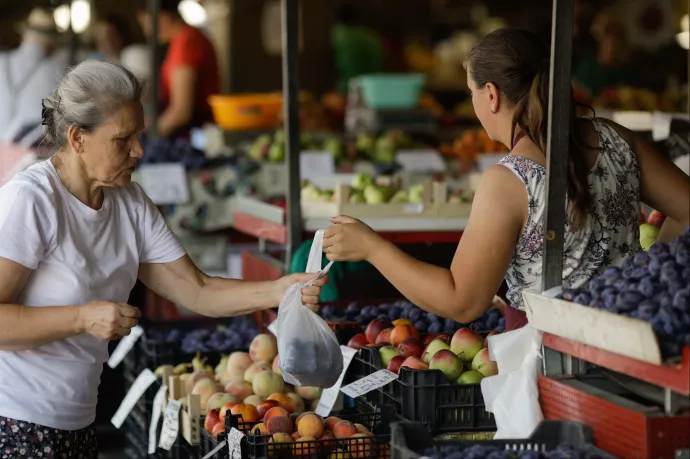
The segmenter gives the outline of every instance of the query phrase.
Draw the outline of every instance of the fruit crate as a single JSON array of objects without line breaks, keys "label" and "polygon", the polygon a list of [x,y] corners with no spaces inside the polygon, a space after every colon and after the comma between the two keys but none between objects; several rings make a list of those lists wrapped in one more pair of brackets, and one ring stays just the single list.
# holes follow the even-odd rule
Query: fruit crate
[{"label": "fruit crate", "polygon": [[[406,420],[426,423],[432,432],[480,431],[496,431],[496,424],[492,414],[486,411],[480,384],[456,385],[451,384],[440,370],[416,370],[402,367],[397,379],[360,397],[370,406],[392,406],[396,415]],[[377,347],[367,346],[362,348],[347,372],[353,375],[350,379],[359,379],[383,369]]]},{"label": "fruit crate", "polygon": [[528,451],[536,453],[541,453],[556,449],[562,444],[566,444],[584,451],[591,457],[595,457],[599,459],[616,459],[612,456],[604,452],[594,446],[594,439],[591,428],[586,425],[574,422],[562,421],[542,421],[532,434],[529,439],[519,440],[490,440],[462,438],[462,434],[457,434],[461,438],[446,439],[449,435],[443,435],[444,439],[434,439],[424,424],[420,423],[401,422],[392,424],[391,429],[391,459],[416,459],[427,454],[429,448],[439,451],[449,447],[460,451],[476,445],[485,446],[492,446],[511,451]]}]

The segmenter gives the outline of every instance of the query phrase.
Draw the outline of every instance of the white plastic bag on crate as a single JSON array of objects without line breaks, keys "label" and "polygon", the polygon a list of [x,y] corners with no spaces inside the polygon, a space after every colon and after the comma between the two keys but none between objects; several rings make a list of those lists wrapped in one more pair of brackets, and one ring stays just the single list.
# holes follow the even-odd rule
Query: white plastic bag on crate
[{"label": "white plastic bag on crate", "polygon": [[538,381],[538,363],[541,357],[542,333],[528,325],[520,329],[492,336],[488,338],[490,358],[498,363],[499,375],[482,379],[481,386],[487,411],[493,412],[497,427],[496,439],[527,439],[544,417],[539,404]]},{"label": "white plastic bag on crate", "polygon": [[[286,383],[298,386],[311,386],[325,388],[333,386],[338,380],[343,368],[343,359],[341,349],[335,334],[323,319],[301,303],[301,290],[312,282],[294,284],[288,289],[280,304],[277,321],[277,338],[281,372]],[[322,271],[321,266],[323,243],[323,229],[315,234],[305,271],[317,273],[315,279],[328,272],[332,265],[332,261]]]}]

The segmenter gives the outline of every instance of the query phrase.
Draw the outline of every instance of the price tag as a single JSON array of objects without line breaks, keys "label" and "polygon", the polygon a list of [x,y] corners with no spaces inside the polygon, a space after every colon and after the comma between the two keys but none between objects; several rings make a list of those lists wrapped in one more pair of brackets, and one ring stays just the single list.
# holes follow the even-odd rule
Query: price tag
[{"label": "price tag", "polygon": [[300,166],[301,178],[309,181],[320,187],[326,187],[333,186],[333,182],[336,171],[334,158],[330,153],[318,151],[303,151],[300,155]]},{"label": "price tag", "polygon": [[154,398],[153,402],[151,422],[149,428],[149,433],[148,454],[155,454],[157,446],[156,444],[157,430],[162,412],[163,403],[167,394],[168,387],[164,385],[159,388],[159,389]]},{"label": "price tag", "polygon": [[223,441],[220,443],[208,453],[204,456],[203,455],[202,459],[211,459],[214,455],[225,447],[227,441]]},{"label": "price tag", "polygon": [[118,429],[122,426],[126,418],[132,410],[134,406],[144,393],[157,379],[156,375],[149,369],[144,369],[139,375],[126,395],[120,406],[115,414],[111,419],[111,423]]},{"label": "price tag", "polygon": [[432,172],[446,172],[446,163],[438,151],[432,150],[401,150],[396,153],[395,158],[397,163],[400,164],[404,171],[409,172],[425,173]]},{"label": "price tag", "polygon": [[673,119],[672,115],[668,113],[658,112],[653,112],[652,117],[652,139],[658,142],[666,139],[670,136],[671,132],[671,124]]},{"label": "price tag", "polygon": [[143,165],[138,168],[138,180],[143,189],[150,199],[157,205],[178,204],[185,204],[190,200],[190,196],[186,172],[182,164],[178,163],[161,163],[159,164],[149,164]]},{"label": "price tag", "polygon": [[275,319],[272,323],[267,326],[267,328],[270,332],[276,336],[277,336],[277,325],[278,321],[276,320]]},{"label": "price tag", "polygon": [[349,366],[357,352],[357,350],[342,345],[340,346],[343,358],[343,369],[335,385],[327,389],[323,390],[315,413],[322,417],[328,417],[334,406],[337,400],[344,377]]},{"label": "price tag", "polygon": [[227,436],[228,450],[228,459],[242,459],[241,448],[241,441],[245,436],[242,432],[237,429],[233,427],[230,431]]},{"label": "price tag", "polygon": [[143,328],[138,325],[131,329],[130,334],[122,338],[110,357],[107,363],[109,367],[113,369],[117,367],[132,349],[144,332]]},{"label": "price tag", "polygon": [[179,412],[182,405],[178,400],[169,400],[164,414],[163,425],[159,443],[160,448],[170,451],[178,436],[179,432]]},{"label": "price tag", "polygon": [[419,214],[423,212],[424,210],[424,204],[422,203],[409,203],[404,205],[403,210],[404,213],[412,213]]},{"label": "price tag", "polygon": [[385,385],[398,378],[398,375],[390,371],[383,369],[341,388],[341,392],[353,398],[360,396]]}]

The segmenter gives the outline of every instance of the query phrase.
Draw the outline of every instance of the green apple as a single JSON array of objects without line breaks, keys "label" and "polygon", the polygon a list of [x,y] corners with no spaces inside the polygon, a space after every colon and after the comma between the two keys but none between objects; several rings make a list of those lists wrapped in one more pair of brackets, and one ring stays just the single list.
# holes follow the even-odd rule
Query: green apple
[{"label": "green apple", "polygon": [[390,362],[393,357],[399,355],[397,348],[393,346],[385,346],[379,349],[379,354],[383,367],[386,368]]},{"label": "green apple", "polygon": [[374,137],[364,134],[358,136],[356,143],[356,149],[366,154],[371,154],[374,147],[375,141]]},{"label": "green apple", "polygon": [[473,370],[469,370],[464,372],[457,378],[456,383],[460,385],[467,384],[477,384],[483,379],[483,375],[477,371]]},{"label": "green apple", "polygon": [[341,141],[337,138],[328,138],[324,144],[324,150],[328,151],[333,157],[337,160],[341,159],[343,155],[343,146]]},{"label": "green apple", "polygon": [[424,192],[424,185],[415,185],[410,188],[408,192],[409,202],[416,203],[423,202]]},{"label": "green apple", "polygon": [[381,188],[374,185],[369,185],[364,189],[363,194],[365,200],[367,204],[381,204],[386,202],[386,195],[385,190]]},{"label": "green apple", "polygon": [[261,161],[265,160],[268,154],[271,144],[271,137],[267,135],[262,135],[255,140],[250,148],[249,152],[249,156],[253,159],[257,161]]},{"label": "green apple", "polygon": [[270,147],[268,154],[268,160],[272,162],[281,162],[285,160],[285,148],[283,144],[275,143]]},{"label": "green apple", "polygon": [[658,227],[650,224],[641,224],[640,227],[640,243],[643,250],[646,251],[655,243],[658,237],[660,231]]},{"label": "green apple", "polygon": [[366,203],[366,201],[364,198],[363,194],[360,192],[354,192],[350,195],[349,202],[349,203],[354,204],[359,204]]},{"label": "green apple", "polygon": [[405,203],[409,202],[408,192],[402,190],[400,191],[399,191],[391,198],[390,203]]},{"label": "green apple", "polygon": [[317,201],[321,200],[321,191],[315,186],[310,184],[302,188],[300,195],[302,199],[309,201]]},{"label": "green apple", "polygon": [[373,185],[373,178],[367,174],[359,173],[354,175],[353,180],[352,178],[351,188],[362,191],[367,187]]}]

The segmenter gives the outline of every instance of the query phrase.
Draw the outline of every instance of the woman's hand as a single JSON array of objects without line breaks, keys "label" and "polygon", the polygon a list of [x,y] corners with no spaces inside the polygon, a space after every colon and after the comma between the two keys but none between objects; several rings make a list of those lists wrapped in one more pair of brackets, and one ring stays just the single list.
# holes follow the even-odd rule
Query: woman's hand
[{"label": "woman's hand", "polygon": [[141,315],[140,310],[124,303],[118,303],[103,301],[90,303],[79,308],[78,318],[81,330],[97,338],[107,340],[114,340],[130,334],[131,329],[136,326]]},{"label": "woman's hand", "polygon": [[[326,275],[314,281],[311,286],[302,289],[302,303],[316,313],[319,309],[319,299],[321,292],[321,287],[325,285],[329,279],[328,275]],[[313,279],[318,274],[314,273],[298,273],[282,277],[278,282],[280,298],[277,300],[280,302],[287,289],[296,283],[305,283]]]},{"label": "woman's hand", "polygon": [[381,241],[381,237],[368,226],[359,220],[346,216],[340,216],[330,219],[335,225],[325,229],[323,247],[327,258],[332,261],[368,261],[372,253]]}]

